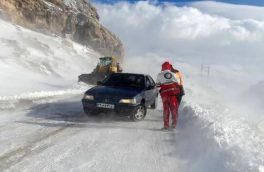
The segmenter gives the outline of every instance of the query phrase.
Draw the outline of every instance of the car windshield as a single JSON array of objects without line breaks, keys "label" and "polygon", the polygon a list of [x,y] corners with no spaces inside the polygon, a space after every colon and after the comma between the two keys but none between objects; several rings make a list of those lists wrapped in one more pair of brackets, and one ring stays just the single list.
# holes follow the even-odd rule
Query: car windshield
[{"label": "car windshield", "polygon": [[119,87],[123,87],[140,88],[144,88],[145,86],[144,76],[143,75],[129,74],[112,74],[110,77],[103,82],[103,85],[108,86]]}]

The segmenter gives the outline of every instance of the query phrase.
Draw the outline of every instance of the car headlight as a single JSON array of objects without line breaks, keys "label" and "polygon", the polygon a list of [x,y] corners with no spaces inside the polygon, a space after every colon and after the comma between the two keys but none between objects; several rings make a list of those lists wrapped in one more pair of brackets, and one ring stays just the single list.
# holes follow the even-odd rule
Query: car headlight
[{"label": "car headlight", "polygon": [[136,99],[134,98],[132,99],[122,99],[118,102],[120,103],[129,104],[136,104]]},{"label": "car headlight", "polygon": [[90,95],[86,95],[86,93],[83,98],[83,99],[90,100],[94,100],[94,96]]}]

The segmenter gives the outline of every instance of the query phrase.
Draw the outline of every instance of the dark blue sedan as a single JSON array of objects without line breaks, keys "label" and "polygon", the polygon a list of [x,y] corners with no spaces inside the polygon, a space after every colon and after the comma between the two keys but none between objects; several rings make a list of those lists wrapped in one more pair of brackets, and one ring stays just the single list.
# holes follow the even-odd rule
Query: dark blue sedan
[{"label": "dark blue sedan", "polygon": [[109,77],[102,81],[97,83],[98,85],[86,91],[82,101],[85,114],[91,115],[100,113],[102,111],[115,111],[117,114],[122,115],[129,116],[131,120],[136,121],[141,120],[145,118],[147,112],[147,108],[151,108],[155,109],[157,105],[158,91],[155,85],[155,83],[151,76],[142,74],[124,73],[112,73]]}]

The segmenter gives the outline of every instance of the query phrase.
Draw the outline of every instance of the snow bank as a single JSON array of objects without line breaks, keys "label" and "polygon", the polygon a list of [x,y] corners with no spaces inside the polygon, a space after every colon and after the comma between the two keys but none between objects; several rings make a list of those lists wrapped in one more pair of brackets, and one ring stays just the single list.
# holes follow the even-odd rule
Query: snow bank
[{"label": "snow bank", "polygon": [[187,165],[187,171],[242,171],[254,171],[263,172],[264,143],[264,137],[259,135],[258,130],[248,124],[247,121],[235,118],[230,115],[230,110],[222,106],[205,107],[188,101],[182,111],[179,123],[179,132],[177,138],[182,141],[176,144],[179,148],[181,155],[188,160]]},{"label": "snow bank", "polygon": [[81,99],[82,94],[89,88],[92,86],[82,85],[78,85],[78,87],[64,90],[52,91],[47,91],[31,92],[23,93],[18,95],[6,96],[0,96],[0,110],[6,110],[15,109],[19,107],[23,107],[25,104],[27,107],[35,103],[40,103],[44,104],[53,100],[50,99],[64,97],[65,99],[65,96],[69,96],[78,95]]}]

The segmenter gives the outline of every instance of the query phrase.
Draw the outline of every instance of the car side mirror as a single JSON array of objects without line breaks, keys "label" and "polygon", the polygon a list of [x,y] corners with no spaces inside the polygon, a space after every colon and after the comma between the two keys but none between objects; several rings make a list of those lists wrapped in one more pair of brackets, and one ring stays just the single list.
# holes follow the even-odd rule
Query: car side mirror
[{"label": "car side mirror", "polygon": [[97,85],[102,85],[102,81],[97,81]]}]

